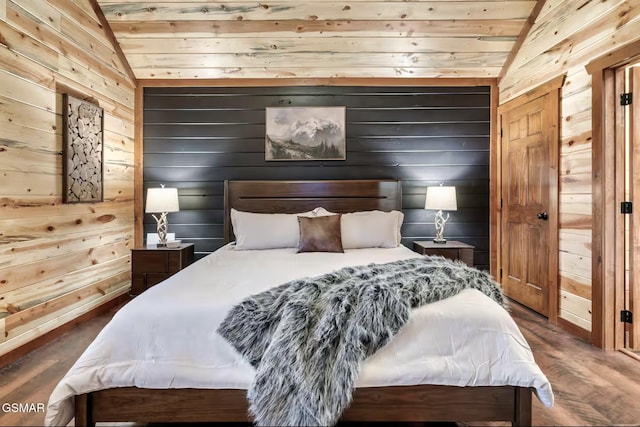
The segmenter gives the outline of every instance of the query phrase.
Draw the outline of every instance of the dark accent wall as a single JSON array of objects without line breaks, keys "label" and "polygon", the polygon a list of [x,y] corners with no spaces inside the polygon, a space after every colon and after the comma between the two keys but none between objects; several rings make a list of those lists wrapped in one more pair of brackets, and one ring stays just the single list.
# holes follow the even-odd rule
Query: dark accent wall
[{"label": "dark accent wall", "polygon": [[[309,87],[175,88],[144,88],[144,189],[162,184],[178,187],[181,211],[169,214],[169,232],[175,232],[178,239],[196,243],[196,254],[202,257],[223,245],[223,180],[266,179],[293,180],[306,179],[398,179],[403,181],[403,209],[406,218],[402,231],[404,244],[411,248],[413,239],[432,239],[434,235],[433,211],[423,210],[427,185],[456,185],[458,196],[458,210],[452,213],[445,230],[445,238],[475,245],[475,265],[486,270],[489,266],[489,157],[490,135],[490,87],[330,87],[315,86]],[[268,162],[264,160],[265,106],[346,106],[347,159],[343,161],[290,161]],[[145,232],[155,232],[155,220],[147,214],[144,221]]]}]

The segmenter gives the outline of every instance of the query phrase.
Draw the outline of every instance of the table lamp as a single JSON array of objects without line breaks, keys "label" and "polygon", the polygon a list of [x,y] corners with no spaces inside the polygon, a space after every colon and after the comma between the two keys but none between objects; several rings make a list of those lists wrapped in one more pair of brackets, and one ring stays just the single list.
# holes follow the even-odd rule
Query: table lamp
[{"label": "table lamp", "polygon": [[[167,246],[167,232],[168,228],[167,213],[179,211],[179,204],[177,188],[167,188],[161,185],[161,188],[149,188],[147,192],[145,213],[151,213],[157,223],[157,231],[159,239],[157,246]],[[158,218],[155,214],[157,213],[161,215]]]},{"label": "table lamp", "polygon": [[446,219],[443,214],[443,210],[448,211],[453,211],[457,210],[456,191],[454,186],[441,186],[432,186],[427,188],[425,205],[425,209],[433,210],[437,210],[435,217],[436,236],[433,243],[445,244],[447,240],[443,237],[445,225],[449,218],[448,212]]}]

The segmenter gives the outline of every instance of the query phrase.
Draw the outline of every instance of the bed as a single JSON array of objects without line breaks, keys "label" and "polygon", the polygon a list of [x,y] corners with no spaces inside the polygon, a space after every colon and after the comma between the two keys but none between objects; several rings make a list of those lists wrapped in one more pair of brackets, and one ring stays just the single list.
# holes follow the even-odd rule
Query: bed
[{"label": "bed", "polygon": [[[232,242],[139,296],[120,310],[54,390],[50,400],[46,420],[47,424],[66,424],[74,415],[76,425],[93,425],[97,422],[248,422],[246,390],[251,380],[251,369],[215,331],[225,311],[249,292],[255,292],[304,275],[316,274],[351,263],[384,262],[418,256],[406,248],[346,250],[343,258],[336,254],[295,254],[296,250],[235,251]],[[515,425],[531,425],[532,392],[548,407],[554,402],[550,384],[534,362],[526,343],[508,315],[494,324],[496,309],[503,310],[489,299],[470,291],[422,308],[392,342],[364,364],[351,405],[342,415],[342,421],[507,421]],[[304,212],[322,206],[333,213],[375,210],[389,211],[401,207],[401,185],[398,181],[376,180],[352,181],[230,181],[225,183],[225,241],[233,242],[234,234],[230,219],[231,210],[268,213],[289,213]],[[478,375],[484,351],[494,346],[482,344],[482,336],[457,322],[452,305],[461,304],[472,317],[463,321],[472,324],[486,320],[498,339],[513,340],[514,364],[499,375],[487,369],[485,377],[497,376],[501,385],[486,385]],[[435,364],[420,359],[421,355],[441,351],[442,342],[468,342],[470,363],[452,370],[464,372],[456,378],[438,378],[427,375]],[[445,319],[442,327],[432,328],[440,338],[428,339],[422,347],[412,346],[411,330],[421,334],[424,319]],[[243,270],[250,271],[267,266],[244,277],[241,287],[229,272]],[[420,370],[406,368],[415,363],[430,367]],[[451,373],[450,359],[440,369]],[[214,362],[209,362],[210,353],[215,353]]]}]

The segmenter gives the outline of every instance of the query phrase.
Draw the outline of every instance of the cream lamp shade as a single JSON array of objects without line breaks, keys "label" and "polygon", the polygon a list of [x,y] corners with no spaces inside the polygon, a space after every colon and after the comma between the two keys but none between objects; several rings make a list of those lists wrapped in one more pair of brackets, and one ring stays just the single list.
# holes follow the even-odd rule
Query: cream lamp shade
[{"label": "cream lamp shade", "polygon": [[148,188],[147,193],[145,213],[161,213],[166,212],[166,213],[179,211],[179,204],[177,188],[169,188],[164,187],[160,188]]},{"label": "cream lamp shade", "polygon": [[436,210],[453,211],[457,211],[457,203],[455,186],[433,186],[427,188],[425,207],[425,209]]}]

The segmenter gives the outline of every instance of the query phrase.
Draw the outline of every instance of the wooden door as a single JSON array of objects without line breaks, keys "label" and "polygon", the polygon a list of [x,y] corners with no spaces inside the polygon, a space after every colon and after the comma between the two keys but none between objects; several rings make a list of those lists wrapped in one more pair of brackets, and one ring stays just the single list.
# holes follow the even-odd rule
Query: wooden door
[{"label": "wooden door", "polygon": [[629,192],[633,207],[630,221],[629,270],[629,293],[626,305],[634,317],[632,323],[628,324],[628,348],[635,350],[640,350],[640,224],[640,98],[640,66],[629,67],[629,91],[635,94],[630,107],[629,124],[630,147],[629,176]]},{"label": "wooden door", "polygon": [[[551,103],[552,97],[548,94],[501,113],[502,139],[501,144],[502,174],[501,261],[502,284],[506,295],[524,305],[548,317],[550,286],[556,286],[557,266],[550,258],[552,239],[557,239],[557,213],[551,204],[551,192],[558,189],[552,182],[552,161],[556,159],[552,151],[557,149],[557,118],[554,112],[558,110]],[[557,257],[557,253],[551,255]]]}]

